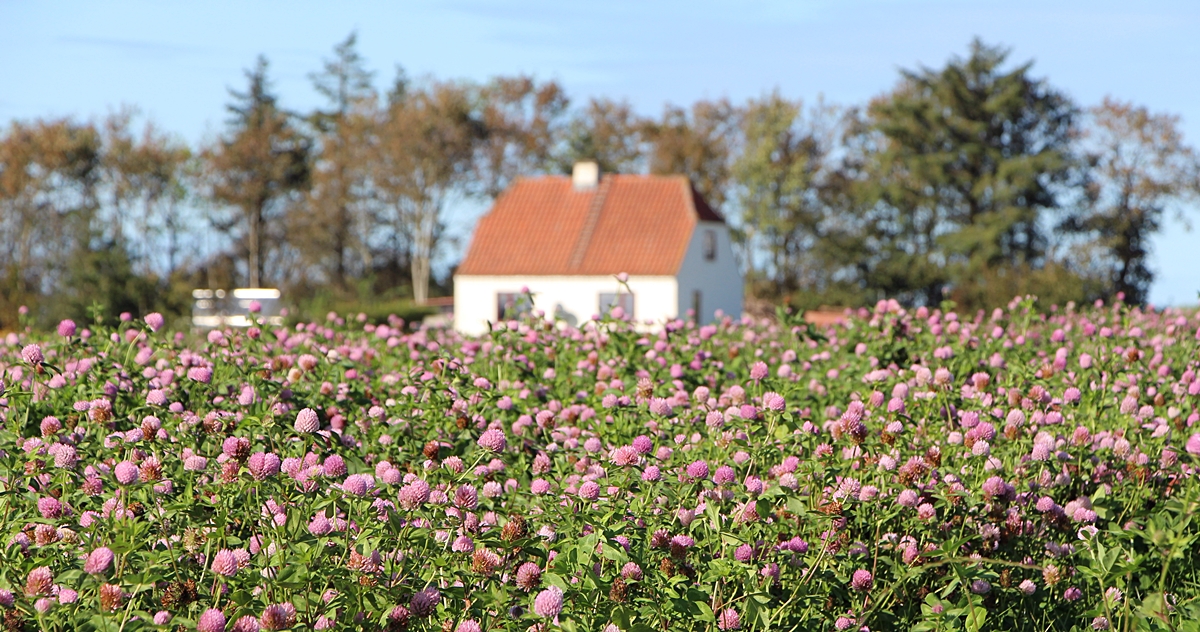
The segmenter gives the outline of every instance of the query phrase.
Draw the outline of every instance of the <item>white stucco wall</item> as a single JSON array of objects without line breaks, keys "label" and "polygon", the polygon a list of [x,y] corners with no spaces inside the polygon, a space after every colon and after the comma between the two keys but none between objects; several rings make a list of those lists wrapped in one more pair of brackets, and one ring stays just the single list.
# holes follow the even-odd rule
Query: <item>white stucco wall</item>
[{"label": "white stucco wall", "polygon": [[[698,222],[678,275],[678,296],[677,313],[682,316],[692,309],[695,291],[700,291],[700,313],[696,316],[699,323],[712,322],[715,311],[719,309],[730,316],[740,317],[743,309],[744,281],[734,257],[728,225],[716,222]],[[707,261],[704,257],[704,235],[706,231],[714,231],[717,242],[715,261]]]},{"label": "white stucco wall", "polygon": [[[569,316],[568,321],[579,325],[599,312],[599,293],[617,293],[619,283],[611,276],[459,276],[454,279],[455,317],[455,328],[467,335],[479,335],[487,332],[488,321],[497,321],[497,294],[502,293],[517,293],[526,285],[534,294],[534,308],[550,315],[560,310]],[[629,286],[635,296],[633,317],[639,321],[650,320],[658,322],[677,316],[680,298],[675,277],[634,277],[629,279]]]}]

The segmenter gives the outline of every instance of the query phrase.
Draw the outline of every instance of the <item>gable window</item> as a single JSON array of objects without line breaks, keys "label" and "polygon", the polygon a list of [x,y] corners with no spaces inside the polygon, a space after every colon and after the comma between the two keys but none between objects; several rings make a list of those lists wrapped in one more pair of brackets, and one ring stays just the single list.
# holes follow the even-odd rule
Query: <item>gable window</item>
[{"label": "gable window", "polygon": [[630,293],[611,293],[601,292],[598,298],[599,313],[604,314],[608,314],[613,307],[620,307],[624,311],[626,316],[632,317],[634,315],[635,301],[634,294]]},{"label": "gable window", "polygon": [[531,313],[532,309],[532,305],[525,294],[514,292],[501,292],[496,294],[496,316],[497,320],[513,319],[524,317]]},{"label": "gable window", "polygon": [[707,229],[704,233],[703,252],[705,261],[715,261],[717,256],[717,236],[715,230]]}]

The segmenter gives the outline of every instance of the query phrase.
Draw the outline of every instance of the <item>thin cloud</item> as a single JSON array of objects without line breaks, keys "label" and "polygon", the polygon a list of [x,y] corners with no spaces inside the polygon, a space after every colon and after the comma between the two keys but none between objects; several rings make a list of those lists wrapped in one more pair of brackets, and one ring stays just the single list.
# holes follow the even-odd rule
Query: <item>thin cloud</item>
[{"label": "thin cloud", "polygon": [[137,55],[170,56],[178,56],[205,52],[205,48],[139,40],[83,36],[65,36],[57,38],[62,44],[103,48]]}]

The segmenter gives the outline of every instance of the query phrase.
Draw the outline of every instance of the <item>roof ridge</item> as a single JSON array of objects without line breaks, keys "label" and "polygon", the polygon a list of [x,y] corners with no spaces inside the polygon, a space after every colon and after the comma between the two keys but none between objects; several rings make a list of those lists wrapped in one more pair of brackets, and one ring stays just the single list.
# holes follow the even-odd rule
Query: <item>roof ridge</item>
[{"label": "roof ridge", "polygon": [[681,186],[685,207],[689,212],[689,216],[693,223],[699,221],[699,213],[695,203],[694,188],[690,180],[687,176],[678,176],[681,181]]},{"label": "roof ridge", "polygon": [[568,263],[568,270],[577,270],[581,267],[595,229],[600,217],[608,191],[613,180],[611,176],[601,178],[590,204],[588,214]]}]

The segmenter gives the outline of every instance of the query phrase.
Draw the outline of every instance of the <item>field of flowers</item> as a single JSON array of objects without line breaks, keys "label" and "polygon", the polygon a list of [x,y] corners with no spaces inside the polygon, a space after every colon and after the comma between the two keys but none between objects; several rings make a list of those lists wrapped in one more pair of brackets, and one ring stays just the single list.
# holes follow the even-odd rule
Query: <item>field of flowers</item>
[{"label": "field of flowers", "polygon": [[327,322],[210,333],[198,340],[164,330],[158,314],[83,327],[65,320],[53,334],[10,333],[0,347],[5,391],[0,402],[0,622],[6,630],[522,630],[1200,630],[1200,489],[1196,475],[1200,449],[1200,316],[1177,311],[1145,312],[1118,305],[1036,311],[1028,298],[992,312],[966,315],[884,303],[820,331],[785,313],[772,323],[726,318],[713,326],[674,321],[647,334],[614,313],[575,330],[533,320],[500,323],[486,339],[330,315]]}]

